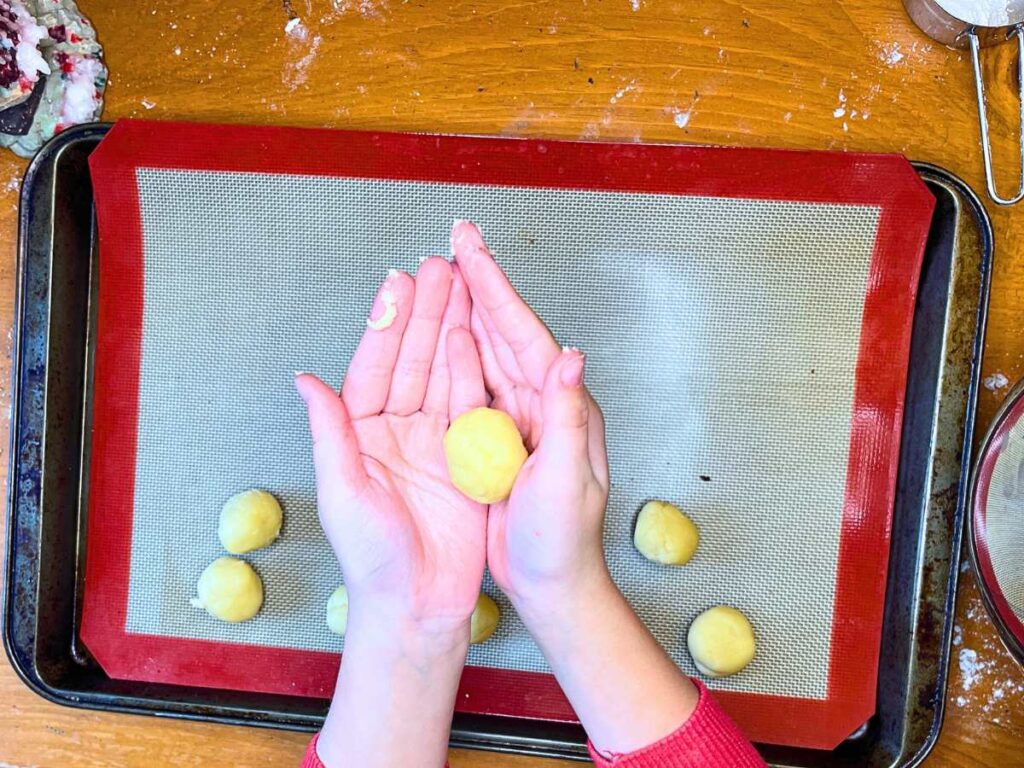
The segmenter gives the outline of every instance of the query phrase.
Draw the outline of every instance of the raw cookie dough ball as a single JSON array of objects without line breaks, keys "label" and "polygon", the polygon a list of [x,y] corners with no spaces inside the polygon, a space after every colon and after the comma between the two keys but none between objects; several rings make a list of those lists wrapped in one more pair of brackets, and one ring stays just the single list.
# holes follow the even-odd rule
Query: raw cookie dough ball
[{"label": "raw cookie dough ball", "polygon": [[469,498],[481,503],[490,504],[507,498],[527,455],[521,436],[512,418],[502,411],[481,407],[458,416],[450,426],[444,438],[444,446],[448,468],[453,485]]},{"label": "raw cookie dough ball", "polygon": [[209,565],[200,576],[197,588],[197,597],[190,600],[193,606],[203,608],[214,617],[229,622],[241,622],[253,617],[259,610],[263,601],[263,587],[259,576],[248,563],[238,559],[229,557],[221,557]]},{"label": "raw cookie dough ball", "polygon": [[690,560],[697,548],[699,541],[699,532],[695,524],[674,505],[663,501],[650,501],[644,505],[638,517],[634,534],[634,545],[649,560],[666,565],[684,565]]},{"label": "raw cookie dough ball", "polygon": [[700,614],[690,626],[687,637],[688,649],[699,671],[709,677],[721,677],[735,674],[747,666],[754,657],[756,648],[753,630],[749,620],[737,609],[723,605],[714,607]]},{"label": "raw cookie dough ball", "polygon": [[270,493],[260,490],[249,490],[233,496],[226,502],[221,510],[218,531],[219,538],[224,548],[232,554],[241,554],[267,546],[278,537],[282,522],[282,510],[277,500]]},{"label": "raw cookie dough ball", "polygon": [[482,592],[479,596],[471,618],[471,644],[479,644],[485,642],[492,636],[499,622],[500,616],[499,606],[487,595]]},{"label": "raw cookie dough ball", "polygon": [[326,606],[326,622],[330,630],[336,634],[341,635],[345,635],[347,629],[348,607],[349,603],[348,596],[347,587],[343,585],[335,590],[331,595]]}]

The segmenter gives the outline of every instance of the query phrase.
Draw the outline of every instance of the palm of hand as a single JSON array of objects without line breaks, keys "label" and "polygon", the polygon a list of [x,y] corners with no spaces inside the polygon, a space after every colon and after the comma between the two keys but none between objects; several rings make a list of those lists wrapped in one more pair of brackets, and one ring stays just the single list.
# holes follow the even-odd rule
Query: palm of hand
[{"label": "palm of hand", "polygon": [[496,582],[509,595],[545,582],[558,582],[580,567],[580,560],[602,563],[601,531],[608,486],[608,471],[602,414],[582,385],[583,356],[577,351],[561,349],[547,328],[519,296],[498,267],[474,225],[459,222],[452,232],[453,252],[472,294],[471,329],[478,347],[486,385],[492,396],[492,406],[510,414],[532,453],[519,474],[509,499],[489,507],[487,563]]},{"label": "palm of hand", "polygon": [[[522,468],[509,498],[489,506],[487,531],[487,563],[495,582],[508,594],[529,584],[558,579],[575,566],[568,554],[579,551],[578,542],[592,532],[581,529],[579,510],[603,510],[607,490],[595,478],[590,462],[577,460],[563,452],[546,450],[542,440],[543,422],[543,374],[530,381],[510,348],[484,309],[475,309],[477,342],[484,360],[487,382],[494,392],[491,407],[507,412],[515,422],[531,455]],[[534,366],[550,368],[560,356],[560,347],[545,333],[533,347],[544,359]],[[538,335],[542,326],[534,326],[533,331]],[[600,422],[599,410],[593,418]],[[586,522],[601,524],[599,519]],[[531,327],[526,322],[517,327]]]},{"label": "palm of hand", "polygon": [[312,375],[299,375],[295,383],[308,408],[321,522],[341,564],[352,607],[366,606],[363,616],[393,606],[393,614],[424,623],[466,623],[476,603],[485,563],[486,515],[484,507],[465,498],[451,485],[443,452],[443,437],[452,418],[487,402],[477,349],[469,332],[470,302],[468,291],[457,271],[441,258],[425,260],[414,280],[404,272],[390,275],[379,291],[371,316],[384,317],[386,299],[393,310],[389,325],[370,325],[353,356],[340,395]]},{"label": "palm of hand", "polygon": [[337,552],[347,579],[370,592],[389,596],[404,595],[415,604],[407,606],[412,612],[435,618],[458,618],[473,610],[484,567],[486,520],[483,506],[466,498],[451,486],[441,445],[448,421],[438,416],[418,412],[406,417],[384,414],[357,420],[353,424],[369,483],[354,502],[360,506],[359,517],[367,522],[358,529],[341,525],[342,515],[323,514],[323,525],[330,541],[347,541]]}]

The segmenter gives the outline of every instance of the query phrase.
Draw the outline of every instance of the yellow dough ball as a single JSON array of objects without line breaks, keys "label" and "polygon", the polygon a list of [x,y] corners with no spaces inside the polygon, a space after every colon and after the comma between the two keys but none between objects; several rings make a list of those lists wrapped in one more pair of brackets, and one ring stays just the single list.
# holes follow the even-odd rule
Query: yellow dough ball
[{"label": "yellow dough ball", "polygon": [[343,585],[335,590],[331,595],[326,606],[326,622],[329,629],[334,633],[340,635],[345,635],[347,628],[348,608],[349,602],[347,588]]},{"label": "yellow dough ball", "polygon": [[491,504],[507,498],[528,455],[521,436],[512,418],[502,411],[481,407],[463,414],[453,421],[444,437],[444,446],[448,469],[453,485],[466,496],[480,503]]},{"label": "yellow dough ball", "polygon": [[744,614],[732,607],[723,605],[714,607],[700,614],[690,626],[687,637],[688,649],[698,670],[708,677],[721,677],[734,674],[745,668],[754,657],[756,648],[753,628]]},{"label": "yellow dough ball", "polygon": [[471,644],[479,644],[485,642],[492,636],[500,620],[500,613],[498,605],[487,595],[482,592],[479,596],[471,618]]},{"label": "yellow dough ball", "polygon": [[241,554],[267,546],[278,537],[282,522],[283,513],[278,501],[270,493],[260,490],[249,490],[230,497],[221,510],[218,529],[218,536],[224,548],[232,554]]},{"label": "yellow dough ball", "polygon": [[241,622],[253,617],[259,610],[263,601],[263,587],[259,576],[248,563],[238,559],[229,557],[221,557],[209,565],[200,576],[197,588],[197,597],[190,600],[193,606],[203,608],[213,617],[232,623]]},{"label": "yellow dough ball", "polygon": [[685,565],[691,558],[699,545],[699,532],[695,524],[674,505],[663,501],[650,501],[644,505],[638,517],[634,534],[634,545],[649,560],[666,565]]}]

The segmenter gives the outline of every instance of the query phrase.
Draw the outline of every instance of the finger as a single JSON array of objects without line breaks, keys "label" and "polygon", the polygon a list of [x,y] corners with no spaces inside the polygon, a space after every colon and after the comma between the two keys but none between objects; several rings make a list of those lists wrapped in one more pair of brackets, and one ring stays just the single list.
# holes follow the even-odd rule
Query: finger
[{"label": "finger", "polygon": [[409,415],[420,410],[423,405],[432,363],[438,343],[438,336],[448,299],[452,278],[451,265],[445,260],[437,257],[424,260],[415,277],[415,294],[411,314],[403,336],[391,383],[385,410],[396,415]]},{"label": "finger", "polygon": [[295,380],[296,389],[306,404],[313,446],[313,458],[319,498],[322,505],[329,500],[349,499],[359,496],[365,488],[368,481],[355,432],[347,409],[341,398],[329,387],[312,374],[299,374]]},{"label": "finger", "polygon": [[609,469],[605,435],[605,421],[601,409],[592,395],[588,392],[589,415],[588,419],[588,451],[590,462],[594,476],[602,487],[607,491],[609,484]]},{"label": "finger", "polygon": [[462,269],[474,302],[485,309],[502,337],[507,341],[528,381],[538,390],[542,388],[545,375],[560,352],[560,348],[548,329],[517,293],[491,255],[477,227],[470,222],[462,221],[456,223],[452,231],[452,248],[457,262]]},{"label": "finger", "polygon": [[490,392],[494,399],[513,419],[522,432],[524,428],[515,393],[515,387],[497,360],[491,340],[484,326],[480,315],[475,308],[471,311],[470,328],[478,350],[486,389]]},{"label": "finger", "polygon": [[366,330],[351,360],[342,390],[342,398],[352,419],[358,419],[381,413],[387,400],[396,362],[414,298],[415,288],[413,279],[405,273],[395,271],[386,278],[374,302]]},{"label": "finger", "polygon": [[468,411],[486,405],[486,393],[481,365],[476,346],[470,331],[464,328],[455,328],[448,334],[447,350],[451,381],[449,413],[449,419],[453,421],[460,415]]},{"label": "finger", "polygon": [[514,353],[490,319],[485,309],[474,305],[474,311],[478,313],[497,362],[510,381],[510,387],[503,400],[508,413],[512,415],[531,450],[536,446],[540,433],[540,416],[538,390],[528,380],[520,368]]},{"label": "finger", "polygon": [[482,326],[489,340],[489,346],[493,350],[495,358],[510,381],[526,386],[532,387],[536,390],[540,389],[532,385],[523,372],[511,347],[492,321],[487,310],[476,304],[473,309],[479,316]]},{"label": "finger", "polygon": [[541,406],[543,413],[543,430],[539,447],[547,460],[554,461],[555,465],[569,467],[585,462],[589,465],[589,432],[590,402],[586,389],[582,384],[584,357],[578,350],[567,350],[558,357],[547,373],[541,397]]},{"label": "finger", "polygon": [[447,353],[447,336],[454,327],[469,327],[471,320],[471,304],[468,289],[457,265],[452,265],[452,281],[438,339],[423,405],[423,412],[447,415],[449,407],[450,376]]}]

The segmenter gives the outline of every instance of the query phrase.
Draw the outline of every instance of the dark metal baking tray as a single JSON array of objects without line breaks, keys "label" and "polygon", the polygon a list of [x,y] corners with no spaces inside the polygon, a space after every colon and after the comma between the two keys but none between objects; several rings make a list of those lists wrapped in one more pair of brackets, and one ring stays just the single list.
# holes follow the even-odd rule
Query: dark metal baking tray
[{"label": "dark metal baking tray", "polygon": [[[114,680],[108,678],[77,640],[84,534],[82,487],[87,453],[89,380],[97,252],[87,158],[109,128],[102,124],[69,129],[50,142],[29,166],[22,188],[19,227],[8,511],[3,616],[3,642],[15,670],[30,688],[53,702],[85,708],[314,731],[326,712],[326,701],[303,698]],[[935,743],[941,724],[951,638],[955,592],[993,245],[989,221],[978,199],[965,184],[941,168],[915,166],[936,197],[937,205],[927,246],[915,317],[886,599],[876,715],[832,753],[764,746],[764,756],[778,766],[888,766],[917,764]],[[458,713],[452,732],[452,745],[540,755],[585,758],[584,734],[578,726]]]}]

